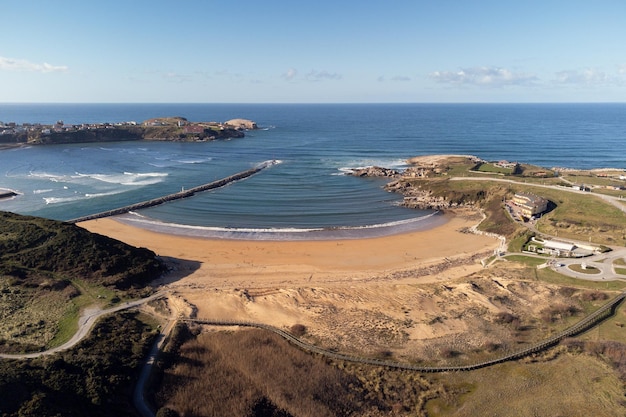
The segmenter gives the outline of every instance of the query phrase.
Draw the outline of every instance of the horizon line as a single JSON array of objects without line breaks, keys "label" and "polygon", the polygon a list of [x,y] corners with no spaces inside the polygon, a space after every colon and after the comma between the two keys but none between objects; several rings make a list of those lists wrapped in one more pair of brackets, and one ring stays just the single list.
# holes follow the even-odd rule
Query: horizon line
[{"label": "horizon line", "polygon": [[323,102],[197,102],[193,101],[151,102],[136,101],[138,102],[114,101],[70,101],[66,102],[44,101],[4,102],[0,101],[0,105],[63,105],[96,104],[101,105],[105,104],[118,105],[220,105],[349,105],[382,105],[386,104],[403,105],[413,105],[417,104],[432,105],[451,105],[449,104],[461,105],[465,104],[472,105],[514,104],[530,104],[534,105],[549,104],[626,104],[626,101],[499,101],[487,102],[475,101],[477,102],[467,101],[433,102],[434,101],[396,102],[392,101],[386,102]]}]

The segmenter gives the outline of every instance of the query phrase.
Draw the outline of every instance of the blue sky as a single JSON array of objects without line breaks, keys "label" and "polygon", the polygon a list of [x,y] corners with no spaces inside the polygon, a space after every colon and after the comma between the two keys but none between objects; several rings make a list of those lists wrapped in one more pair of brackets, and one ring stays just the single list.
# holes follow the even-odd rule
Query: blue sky
[{"label": "blue sky", "polygon": [[213,102],[217,103],[442,102],[626,102],[626,0],[560,1],[404,0],[369,1],[195,0],[164,1],[156,0],[97,1],[82,0],[3,0],[0,4],[0,102]]}]

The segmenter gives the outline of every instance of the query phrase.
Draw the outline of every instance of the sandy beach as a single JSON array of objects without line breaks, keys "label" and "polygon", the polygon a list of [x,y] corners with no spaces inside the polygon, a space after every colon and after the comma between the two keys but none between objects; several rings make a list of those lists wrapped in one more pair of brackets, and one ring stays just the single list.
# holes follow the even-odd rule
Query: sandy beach
[{"label": "sandy beach", "polygon": [[230,240],[177,236],[160,233],[124,224],[112,218],[108,218],[84,222],[79,225],[94,232],[118,239],[134,246],[149,248],[162,257],[174,258],[182,263],[188,261],[200,263],[200,268],[177,282],[178,284],[192,281],[219,288],[275,285],[283,283],[306,284],[325,282],[357,281],[405,270],[417,269],[445,259],[456,259],[495,248],[498,243],[495,239],[459,231],[475,224],[477,220],[451,215],[445,224],[431,229],[383,237],[344,240],[284,241]]},{"label": "sandy beach", "polygon": [[[79,224],[88,230],[118,239],[134,246],[147,247],[168,260],[174,270],[156,282],[173,294],[179,312],[203,318],[227,320],[253,320],[285,328],[297,323],[304,324],[328,345],[347,345],[331,339],[337,326],[358,328],[372,324],[371,314],[379,316],[376,320],[395,331],[399,328],[397,321],[409,319],[423,321],[436,301],[419,286],[439,285],[482,269],[480,258],[489,256],[499,243],[497,239],[465,232],[467,228],[477,223],[477,216],[449,216],[447,223],[430,229],[368,239],[315,241],[256,241],[191,238],[159,233],[127,225],[108,217]],[[411,338],[419,339],[442,336],[431,326],[415,326],[411,327]],[[443,333],[459,331],[452,326]],[[352,343],[359,343],[357,339],[352,338]],[[370,337],[368,343],[377,342]]]}]

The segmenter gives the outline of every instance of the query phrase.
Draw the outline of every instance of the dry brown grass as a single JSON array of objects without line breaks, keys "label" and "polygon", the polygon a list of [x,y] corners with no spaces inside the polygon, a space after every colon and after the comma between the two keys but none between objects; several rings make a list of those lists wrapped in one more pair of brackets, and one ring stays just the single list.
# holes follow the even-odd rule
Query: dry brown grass
[{"label": "dry brown grass", "polygon": [[259,330],[205,332],[182,345],[176,362],[166,373],[163,387],[157,394],[158,404],[175,410],[183,416],[268,416],[272,417],[343,416],[428,416],[432,417],[493,415],[504,416],[622,416],[625,409],[626,343],[583,341],[571,339],[544,354],[471,372],[422,375],[418,373],[343,362],[333,363],[300,351],[275,335]]},{"label": "dry brown grass", "polygon": [[325,359],[307,354],[295,348],[279,337],[271,333],[259,330],[246,330],[234,332],[221,331],[201,334],[181,346],[174,365],[166,371],[161,387],[156,396],[159,407],[168,407],[185,416],[296,416],[300,417],[349,416],[415,415],[421,406],[439,390],[417,374],[399,371],[388,371],[381,368],[342,364],[331,365]]},{"label": "dry brown grass", "polygon": [[436,378],[447,387],[445,393],[427,404],[428,417],[467,417],[492,415],[501,417],[514,416],[566,416],[570,417],[607,416],[623,417],[625,410],[623,384],[604,362],[584,354],[561,353],[557,358],[549,361],[524,361],[507,363],[471,372],[441,375]]}]

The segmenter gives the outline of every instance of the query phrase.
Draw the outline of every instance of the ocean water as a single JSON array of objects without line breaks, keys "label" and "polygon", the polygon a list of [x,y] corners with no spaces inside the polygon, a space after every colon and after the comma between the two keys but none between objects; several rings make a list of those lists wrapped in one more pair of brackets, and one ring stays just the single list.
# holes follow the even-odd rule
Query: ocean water
[{"label": "ocean water", "polygon": [[218,230],[255,230],[366,229],[376,225],[404,225],[430,213],[398,207],[401,196],[382,190],[385,180],[357,178],[345,175],[347,169],[371,165],[403,168],[408,157],[429,154],[471,154],[489,160],[521,161],[548,167],[594,168],[611,167],[626,169],[626,104],[213,104],[0,104],[0,121],[52,124],[61,119],[66,123],[140,121],[157,116],[182,116],[192,121],[223,121],[233,118],[247,118],[255,121],[262,129],[247,132],[245,138],[201,143],[133,142],[40,146],[0,150],[0,188],[9,188],[22,193],[18,198],[0,201],[1,210],[65,220],[134,203],[200,185],[247,169],[266,160],[277,160],[281,162],[249,178],[190,198],[143,210],[135,215],[143,221],[165,222]]}]

